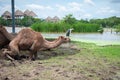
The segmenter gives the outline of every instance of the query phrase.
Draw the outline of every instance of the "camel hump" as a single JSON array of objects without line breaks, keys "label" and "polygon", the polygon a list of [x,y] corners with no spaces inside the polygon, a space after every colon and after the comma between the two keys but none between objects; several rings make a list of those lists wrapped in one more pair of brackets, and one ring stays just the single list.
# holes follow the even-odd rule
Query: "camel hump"
[{"label": "camel hump", "polygon": [[31,32],[33,30],[30,28],[25,28],[20,31],[18,32],[21,33]]}]

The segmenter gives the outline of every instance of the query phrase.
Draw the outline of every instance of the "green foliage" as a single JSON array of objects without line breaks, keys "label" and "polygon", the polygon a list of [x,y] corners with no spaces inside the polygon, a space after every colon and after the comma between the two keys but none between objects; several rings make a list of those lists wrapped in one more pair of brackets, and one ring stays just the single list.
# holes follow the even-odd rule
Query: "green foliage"
[{"label": "green foliage", "polygon": [[27,27],[32,25],[34,23],[38,21],[39,23],[40,19],[35,18],[27,16],[25,16],[21,21],[22,25]]},{"label": "green foliage", "polygon": [[31,28],[35,30],[35,31],[44,32],[65,32],[69,27],[69,25],[67,24],[62,23],[64,22],[51,23],[53,22],[47,22],[43,21],[45,22],[38,22],[33,24]]},{"label": "green foliage", "polygon": [[73,24],[77,21],[73,16],[72,14],[67,14],[69,15],[66,15],[63,19],[64,22],[68,24]]},{"label": "green foliage", "polygon": [[1,17],[0,18],[0,25],[7,25],[7,20],[6,20]]},{"label": "green foliage", "polygon": [[47,22],[45,21],[41,22],[37,23],[39,22],[33,24],[31,27],[32,28],[37,31],[44,32],[65,32],[70,28],[74,28],[74,32],[98,32],[98,30],[104,30],[102,29],[101,29],[99,24],[93,23],[88,22],[90,21],[84,20],[76,20],[73,16],[72,14],[69,14],[67,15],[63,18],[64,19],[58,22]]},{"label": "green foliage", "polygon": [[120,56],[119,52],[120,54],[120,46],[114,45],[113,46],[99,47],[95,50],[97,53],[97,54],[107,58],[110,60],[119,60]]},{"label": "green foliage", "polygon": [[71,24],[65,23],[61,21],[62,22],[53,23],[55,22],[44,22],[46,21],[42,22],[38,23],[38,22],[33,24],[31,28],[37,31],[44,32],[64,32],[68,30],[70,28],[74,28],[74,32],[97,32],[99,30],[100,26],[96,24],[86,23],[77,22],[73,24]]},{"label": "green foliage", "polygon": [[120,33],[120,24],[119,24],[115,26],[117,34],[119,31]]},{"label": "green foliage", "polygon": [[[68,29],[70,28],[74,28],[74,32],[96,32],[98,31],[102,33],[103,32],[103,28],[100,28],[100,26],[103,27],[108,27],[112,28],[110,27],[115,28],[113,27],[119,24],[120,24],[120,18],[115,16],[107,18],[102,19],[98,19],[84,20],[85,19],[78,20],[71,14],[67,14],[69,15],[66,15],[63,19],[58,22],[54,23],[46,22],[45,21],[40,19],[27,16],[26,16],[21,19],[16,19],[15,21],[15,25],[24,26],[29,27],[27,26],[32,26],[32,28],[38,31],[49,32],[64,32]],[[12,22],[10,18],[10,20],[6,20],[1,17],[0,18],[0,24],[7,26],[9,26],[13,23],[10,22]],[[116,28],[117,31],[115,32],[119,32],[119,30],[120,29]],[[46,29],[48,30],[45,30]]]},{"label": "green foliage", "polygon": [[109,28],[116,26],[114,25],[118,25],[120,22],[120,18],[115,16],[111,17],[102,19],[92,19],[91,18],[90,23],[95,23],[101,25],[103,27],[111,27]]},{"label": "green foliage", "polygon": [[73,25],[73,27],[76,33],[77,32],[97,32],[99,30],[100,26],[96,24],[86,23],[77,22],[77,23]]}]

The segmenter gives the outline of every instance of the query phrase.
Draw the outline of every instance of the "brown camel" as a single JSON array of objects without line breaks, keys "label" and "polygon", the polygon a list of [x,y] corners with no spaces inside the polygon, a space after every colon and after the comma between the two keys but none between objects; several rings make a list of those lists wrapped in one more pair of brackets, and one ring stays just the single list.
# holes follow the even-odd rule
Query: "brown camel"
[{"label": "brown camel", "polygon": [[68,42],[71,40],[68,38],[63,37],[65,36],[58,36],[60,37],[53,41],[48,41],[44,38],[43,37],[41,34],[41,33],[33,31],[32,29],[28,28],[25,29],[22,29],[17,35],[9,44],[10,51],[4,51],[4,53],[9,59],[13,60],[15,59],[10,58],[11,55],[15,55],[18,54],[19,56],[19,51],[22,50],[28,50],[30,51],[30,55],[29,58],[33,60],[35,60],[35,59],[37,56],[37,51],[43,49],[50,49],[55,48],[62,44],[63,43]]},{"label": "brown camel", "polygon": [[12,34],[8,33],[9,32],[5,29],[6,28],[1,25],[0,26],[0,49],[9,44],[9,43],[14,37]]}]

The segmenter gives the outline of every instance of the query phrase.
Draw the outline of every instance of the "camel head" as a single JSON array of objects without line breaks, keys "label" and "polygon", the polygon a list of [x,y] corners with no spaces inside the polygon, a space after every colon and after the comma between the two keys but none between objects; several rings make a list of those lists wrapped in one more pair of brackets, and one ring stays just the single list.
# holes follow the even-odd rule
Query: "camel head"
[{"label": "camel head", "polygon": [[0,27],[0,31],[2,31],[6,30],[5,27],[4,28],[1,24]]},{"label": "camel head", "polygon": [[63,36],[59,36],[60,40],[61,38],[62,43],[65,43],[70,42],[70,38],[65,37]]}]

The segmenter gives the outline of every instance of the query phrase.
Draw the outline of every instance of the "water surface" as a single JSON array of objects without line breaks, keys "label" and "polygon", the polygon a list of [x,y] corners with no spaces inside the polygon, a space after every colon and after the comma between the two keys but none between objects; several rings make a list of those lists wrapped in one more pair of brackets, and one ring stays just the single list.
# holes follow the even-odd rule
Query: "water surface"
[{"label": "water surface", "polygon": [[[120,33],[117,34],[114,32],[111,33],[110,31],[106,31],[102,34],[98,33],[72,33],[70,37],[72,39],[70,40],[85,42],[98,44],[96,45],[110,45],[117,44],[118,45],[119,44],[120,46]],[[42,33],[42,35],[46,38],[57,38],[59,36],[65,36],[65,33]],[[9,31],[7,32],[11,32],[12,30],[13,29],[9,27],[5,28]],[[23,28],[16,28],[16,32],[18,32]]]}]

